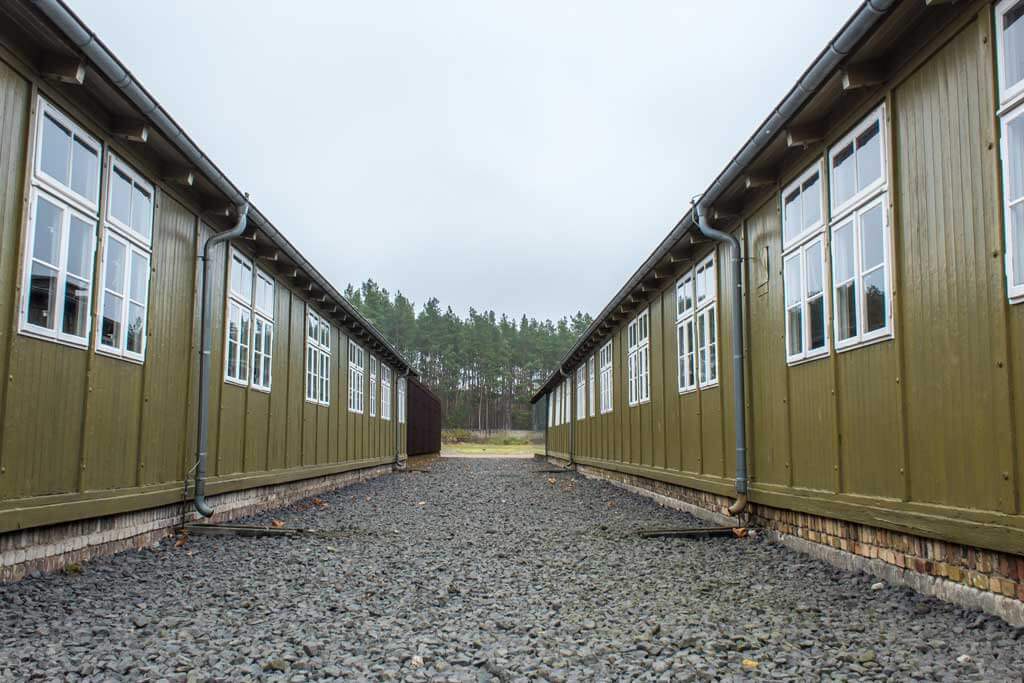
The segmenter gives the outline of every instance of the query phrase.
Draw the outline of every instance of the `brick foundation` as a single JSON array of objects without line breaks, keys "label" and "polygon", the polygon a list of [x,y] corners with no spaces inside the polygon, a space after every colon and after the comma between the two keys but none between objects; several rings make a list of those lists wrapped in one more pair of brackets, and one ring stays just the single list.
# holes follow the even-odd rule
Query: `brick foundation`
[{"label": "brick foundation", "polygon": [[[847,570],[869,573],[895,585],[907,586],[921,593],[969,608],[983,610],[1017,626],[1024,626],[1024,557],[962,545],[820,516],[751,503],[742,517],[742,524],[763,529],[772,539],[798,551]],[[732,503],[732,499],[693,489],[647,478],[578,464],[576,469],[582,476],[604,480],[654,500],[664,506],[682,510],[720,525],[737,525],[737,520],[721,514],[723,507]],[[548,458],[554,464],[565,466],[565,460]]]},{"label": "brick foundation", "polygon": [[[51,572],[59,570],[71,563],[80,563],[96,557],[145,547],[173,534],[182,522],[182,503],[127,513],[11,532],[0,535],[0,583],[16,581],[34,572]],[[213,496],[208,499],[216,511],[212,521],[220,523],[288,505],[296,501],[377,477],[392,471],[390,464],[271,486],[260,487]],[[189,506],[185,521],[194,521],[200,518]]]}]

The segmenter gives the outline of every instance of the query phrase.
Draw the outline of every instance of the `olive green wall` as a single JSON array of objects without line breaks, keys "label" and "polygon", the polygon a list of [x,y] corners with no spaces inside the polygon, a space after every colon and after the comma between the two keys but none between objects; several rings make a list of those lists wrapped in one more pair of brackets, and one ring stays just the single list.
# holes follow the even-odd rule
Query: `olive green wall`
[{"label": "olive green wall", "polygon": [[[848,112],[825,139],[786,169],[772,197],[746,214],[737,229],[746,255],[744,300],[751,501],[802,511],[988,548],[1024,554],[1022,410],[1018,397],[1024,395],[1024,305],[1009,306],[1006,289],[990,5],[976,3],[962,21],[924,51],[864,105]],[[791,366],[786,363],[779,190],[883,100],[887,105],[890,217],[893,235],[894,339]],[[675,279],[651,299],[651,402],[631,409],[625,402],[625,324],[615,330],[614,412],[575,422],[575,461],[727,495],[734,492],[734,434],[731,322],[727,252],[718,252],[720,386],[683,395],[676,390]],[[549,429],[549,453],[569,457],[569,424]]]},{"label": "olive green wall", "polygon": [[[120,145],[87,114],[73,109],[18,61],[0,62],[0,378],[0,531],[132,510],[182,500],[183,479],[195,460],[198,330],[199,326],[197,254],[200,242],[211,234],[184,199],[157,182],[146,358],[143,364],[113,358],[85,350],[16,334],[29,142],[36,88],[154,182],[161,176],[130,148]],[[212,494],[344,471],[388,462],[395,457],[397,411],[397,371],[392,380],[392,421],[347,411],[348,343],[339,328],[332,327],[331,405],[327,408],[304,401],[305,300],[277,277],[272,391],[267,393],[222,382],[227,248],[221,245],[213,257],[213,340],[208,489]],[[98,279],[101,242],[98,238],[94,284]],[[404,424],[396,439],[405,451]],[[100,297],[93,295],[94,326]]]}]

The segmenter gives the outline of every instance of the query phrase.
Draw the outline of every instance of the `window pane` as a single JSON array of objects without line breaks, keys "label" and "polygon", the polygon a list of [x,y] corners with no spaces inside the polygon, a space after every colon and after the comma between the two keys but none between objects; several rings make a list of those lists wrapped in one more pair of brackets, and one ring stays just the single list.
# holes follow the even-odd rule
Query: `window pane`
[{"label": "window pane", "polygon": [[785,300],[787,308],[802,300],[802,293],[800,255],[799,253],[787,259],[784,266],[785,290]]},{"label": "window pane", "polygon": [[853,224],[849,222],[835,230],[833,238],[834,260],[833,266],[836,283],[841,283],[854,277],[855,273],[855,267],[853,233]]},{"label": "window pane", "polygon": [[807,310],[809,333],[808,346],[809,350],[816,350],[825,347],[825,325],[824,296],[819,296],[818,298],[811,301],[807,304]]},{"label": "window pane", "polygon": [[37,201],[33,253],[34,258],[52,265],[59,265],[59,251],[63,210],[61,208],[40,196]]},{"label": "window pane", "polygon": [[101,326],[101,343],[106,346],[120,348],[123,310],[123,299],[119,296],[108,292],[104,294],[103,307],[103,314]]},{"label": "window pane", "polygon": [[1004,72],[1005,86],[1010,87],[1019,82],[1024,76],[1024,21],[1020,21],[1024,15],[1024,2],[1020,2],[1003,15],[1002,28],[1003,26]]},{"label": "window pane", "polygon": [[1011,210],[1012,252],[1011,259],[1013,284],[1020,285],[1024,284],[1024,203],[1015,205]]},{"label": "window pane", "polygon": [[119,241],[112,239],[107,239],[107,251],[105,259],[106,269],[105,279],[104,283],[106,288],[119,294],[124,294],[124,287],[126,260],[126,247]]},{"label": "window pane", "polygon": [[855,194],[855,184],[854,161],[853,157],[854,151],[852,142],[834,155],[832,163],[832,175],[831,180],[833,199],[833,206],[839,206]]},{"label": "window pane", "polygon": [[69,275],[65,283],[65,292],[62,331],[67,334],[79,337],[85,337],[89,313],[88,309],[89,289],[86,282]]},{"label": "window pane", "polygon": [[816,173],[804,183],[802,189],[802,209],[803,221],[802,228],[806,229],[818,223],[821,219],[820,176]]},{"label": "window pane", "polygon": [[135,185],[133,189],[132,214],[131,226],[137,233],[143,236],[148,240],[151,236],[152,222],[152,201],[149,193]]},{"label": "window pane", "polygon": [[125,225],[130,225],[132,184],[129,178],[116,167],[111,177],[109,215]]},{"label": "window pane", "polygon": [[250,312],[246,309],[239,309],[240,314],[239,335],[238,378],[243,379],[249,377],[249,349],[250,327]]},{"label": "window pane", "polygon": [[801,226],[802,222],[801,217],[801,194],[798,188],[784,199],[784,240],[787,241],[799,234],[802,230]]},{"label": "window pane", "polygon": [[717,335],[716,308],[712,307],[707,311],[708,325],[709,349],[709,379],[713,382],[717,377],[716,334]]},{"label": "window pane", "polygon": [[264,338],[264,352],[266,356],[266,361],[263,368],[263,384],[266,388],[271,386],[271,362],[273,347],[273,325],[268,323],[265,325]]},{"label": "window pane", "polygon": [[93,148],[84,144],[82,140],[75,138],[72,151],[73,156],[72,167],[71,188],[79,194],[93,201],[97,199],[98,187],[99,159],[98,154]]},{"label": "window pane", "polygon": [[866,332],[877,330],[885,327],[887,319],[887,289],[885,279],[885,268],[880,268],[864,277]]},{"label": "window pane", "polygon": [[128,307],[127,334],[127,341],[126,346],[127,350],[136,353],[141,353],[142,351],[144,330],[145,326],[145,311],[144,307],[134,303],[129,303]]},{"label": "window pane", "polygon": [[861,229],[862,269],[866,271],[884,263],[884,242],[882,220],[882,206],[878,205],[861,215]]},{"label": "window pane", "polygon": [[881,178],[882,174],[881,153],[881,143],[879,122],[876,120],[871,126],[857,137],[857,190],[862,190]]},{"label": "window pane", "polygon": [[86,280],[91,279],[92,269],[92,246],[93,226],[89,223],[80,219],[76,215],[71,215],[68,242],[67,272]]},{"label": "window pane", "polygon": [[824,287],[823,268],[823,245],[821,241],[817,241],[808,246],[805,250],[805,261],[806,265],[805,284],[805,296],[810,298],[822,292]]},{"label": "window pane", "polygon": [[1013,202],[1024,196],[1024,114],[1015,118],[1007,124],[1007,156],[1008,194],[1007,200]]},{"label": "window pane", "polygon": [[799,354],[803,351],[803,338],[802,340],[803,326],[802,307],[798,305],[792,308],[787,311],[787,322],[788,354],[791,356]]},{"label": "window pane", "polygon": [[130,298],[140,303],[146,303],[146,295],[149,271],[148,260],[144,255],[133,251],[131,254],[131,265]]},{"label": "window pane", "polygon": [[856,287],[855,282],[851,281],[847,284],[841,286],[836,289],[836,316],[837,334],[839,341],[856,336],[857,332],[857,318]]},{"label": "window pane", "polygon": [[39,164],[42,171],[64,185],[69,185],[69,161],[71,153],[71,135],[69,131],[54,120],[48,115],[44,115],[43,126],[43,134]]},{"label": "window pane", "polygon": [[54,330],[57,278],[57,270],[32,262],[30,280],[30,288],[28,306],[28,322],[34,325]]}]

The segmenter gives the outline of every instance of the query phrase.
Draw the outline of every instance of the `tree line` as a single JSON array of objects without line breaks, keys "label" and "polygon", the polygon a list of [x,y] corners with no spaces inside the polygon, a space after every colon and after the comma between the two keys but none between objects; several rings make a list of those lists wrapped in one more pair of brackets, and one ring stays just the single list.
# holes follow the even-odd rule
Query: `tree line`
[{"label": "tree line", "polygon": [[531,429],[532,421],[529,399],[575,341],[592,322],[592,316],[582,312],[553,321],[540,321],[523,315],[519,320],[492,310],[480,311],[471,308],[466,317],[461,317],[432,296],[419,308],[399,291],[392,295],[371,278],[357,288],[350,284],[344,294],[358,311],[374,324],[420,372],[422,382],[438,395],[444,409],[445,427],[488,431],[506,429]]}]

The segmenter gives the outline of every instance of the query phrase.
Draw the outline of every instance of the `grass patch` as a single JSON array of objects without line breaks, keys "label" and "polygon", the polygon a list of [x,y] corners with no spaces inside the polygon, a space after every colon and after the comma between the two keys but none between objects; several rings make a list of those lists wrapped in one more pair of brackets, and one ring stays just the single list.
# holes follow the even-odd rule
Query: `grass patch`
[{"label": "grass patch", "polygon": [[443,453],[462,454],[497,455],[507,455],[529,453],[533,451],[528,444],[497,444],[473,442],[456,443],[444,444],[442,448]]}]

